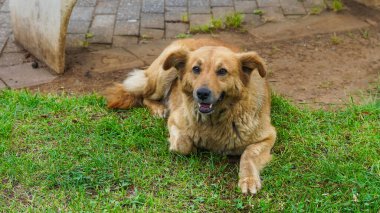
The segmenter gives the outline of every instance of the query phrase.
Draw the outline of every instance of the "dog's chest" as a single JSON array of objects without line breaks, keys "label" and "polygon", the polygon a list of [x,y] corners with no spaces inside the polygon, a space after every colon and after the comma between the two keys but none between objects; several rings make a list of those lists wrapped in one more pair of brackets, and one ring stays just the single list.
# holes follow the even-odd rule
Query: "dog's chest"
[{"label": "dog's chest", "polygon": [[225,154],[238,155],[242,153],[246,147],[253,142],[254,131],[257,124],[253,122],[243,124],[240,122],[232,121],[228,121],[228,122],[216,124],[212,124],[207,122],[203,123],[195,123],[192,134],[192,139],[195,146],[199,148],[210,150],[216,152]]}]

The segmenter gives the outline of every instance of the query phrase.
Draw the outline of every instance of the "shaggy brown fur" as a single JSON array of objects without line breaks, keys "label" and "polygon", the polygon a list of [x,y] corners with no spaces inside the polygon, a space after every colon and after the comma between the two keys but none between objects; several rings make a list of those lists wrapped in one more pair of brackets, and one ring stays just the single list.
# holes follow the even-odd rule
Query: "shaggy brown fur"
[{"label": "shaggy brown fur", "polygon": [[[240,175],[239,186],[243,193],[257,193],[261,188],[260,171],[271,159],[270,151],[276,139],[276,132],[270,121],[270,94],[268,84],[265,78],[266,72],[264,61],[256,52],[241,53],[238,48],[214,40],[204,39],[186,39],[174,42],[164,50],[162,54],[155,60],[149,68],[143,71],[136,71],[129,76],[122,86],[118,85],[108,90],[108,104],[110,108],[129,108],[135,106],[142,101],[156,115],[164,116],[169,112],[168,122],[170,150],[182,154],[188,154],[202,148],[220,153],[234,155],[241,155],[239,177]],[[139,78],[141,83],[136,82]]]}]

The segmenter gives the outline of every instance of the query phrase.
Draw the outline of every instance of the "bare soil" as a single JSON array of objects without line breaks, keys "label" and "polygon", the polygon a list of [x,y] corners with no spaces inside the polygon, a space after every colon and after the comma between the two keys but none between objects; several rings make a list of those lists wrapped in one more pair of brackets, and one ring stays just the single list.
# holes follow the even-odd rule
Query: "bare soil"
[{"label": "bare soil", "polygon": [[[369,12],[365,12],[366,8],[358,8],[348,11],[364,20],[370,19],[375,22],[370,28],[340,33],[319,34],[306,37],[270,42],[262,41],[247,33],[229,32],[222,32],[211,35],[200,35],[204,36],[212,36],[227,42],[232,42],[247,50],[252,50],[256,51],[267,60],[270,73],[268,79],[274,91],[290,99],[299,104],[305,104],[315,108],[325,108],[331,106],[338,107],[352,101],[361,102],[371,93],[379,94],[380,54],[380,28],[379,17]],[[69,52],[67,72],[51,83],[31,88],[46,93],[66,92],[75,94],[96,92],[101,94],[105,88],[115,82],[121,82],[130,70],[125,70],[103,73],[96,73],[86,69],[81,69],[71,63],[78,63],[73,60],[78,52]],[[146,67],[155,56],[160,52],[151,49],[162,49],[171,41],[162,41],[157,45],[155,41],[149,41],[148,43],[139,47],[139,52],[149,54],[150,60],[143,60]],[[100,48],[94,45],[93,49]]]}]

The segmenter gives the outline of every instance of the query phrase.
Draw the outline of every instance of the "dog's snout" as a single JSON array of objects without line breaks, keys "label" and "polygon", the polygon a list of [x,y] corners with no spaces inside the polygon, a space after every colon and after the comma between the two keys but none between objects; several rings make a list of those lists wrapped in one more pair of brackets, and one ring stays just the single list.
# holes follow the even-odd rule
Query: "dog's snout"
[{"label": "dog's snout", "polygon": [[205,100],[208,99],[211,94],[211,92],[208,88],[202,87],[203,88],[199,88],[196,93],[197,93],[197,97],[201,100]]}]

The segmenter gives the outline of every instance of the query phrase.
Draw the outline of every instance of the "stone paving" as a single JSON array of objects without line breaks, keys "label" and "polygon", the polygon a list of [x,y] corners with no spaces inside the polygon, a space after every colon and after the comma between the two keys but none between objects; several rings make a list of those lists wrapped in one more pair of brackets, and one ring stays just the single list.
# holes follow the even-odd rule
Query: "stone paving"
[{"label": "stone paving", "polygon": [[[323,0],[305,0],[301,1],[297,0],[79,0],[74,10],[69,24],[67,44],[71,48],[79,45],[81,41],[85,40],[85,34],[90,33],[95,36],[88,41],[95,43],[109,44],[115,47],[120,47],[137,43],[142,39],[150,39],[175,38],[178,34],[188,32],[191,26],[209,24],[212,18],[223,18],[227,15],[236,12],[244,14],[245,22],[257,26],[265,22],[281,21],[288,16],[293,18],[303,16],[307,14],[310,8],[323,5]],[[253,14],[255,10],[260,10],[263,12],[262,16]]]},{"label": "stone paving", "polygon": [[[244,22],[249,30],[266,22],[280,22],[288,18],[301,17],[307,15],[311,8],[323,6],[323,0],[78,0],[70,19],[68,30],[66,46],[70,49],[81,46],[86,39],[86,35],[94,35],[88,39],[91,45],[100,44],[115,48],[122,47],[134,48],[136,52],[127,49],[139,58],[134,57],[124,50],[117,50],[125,53],[106,60],[123,61],[126,57],[132,61],[122,65],[123,69],[142,64],[141,60],[146,63],[145,59],[138,56],[139,43],[147,39],[157,39],[174,38],[179,34],[188,32],[191,27],[210,23],[211,19],[222,19],[227,15],[237,12],[244,15]],[[0,0],[0,89],[7,88],[17,88],[39,84],[54,79],[53,75],[49,76],[46,67],[32,70],[30,63],[35,59],[21,48],[14,44],[11,30],[9,4],[9,0]],[[103,57],[104,53],[99,52],[96,57]],[[258,16],[257,11],[262,12]]]}]

